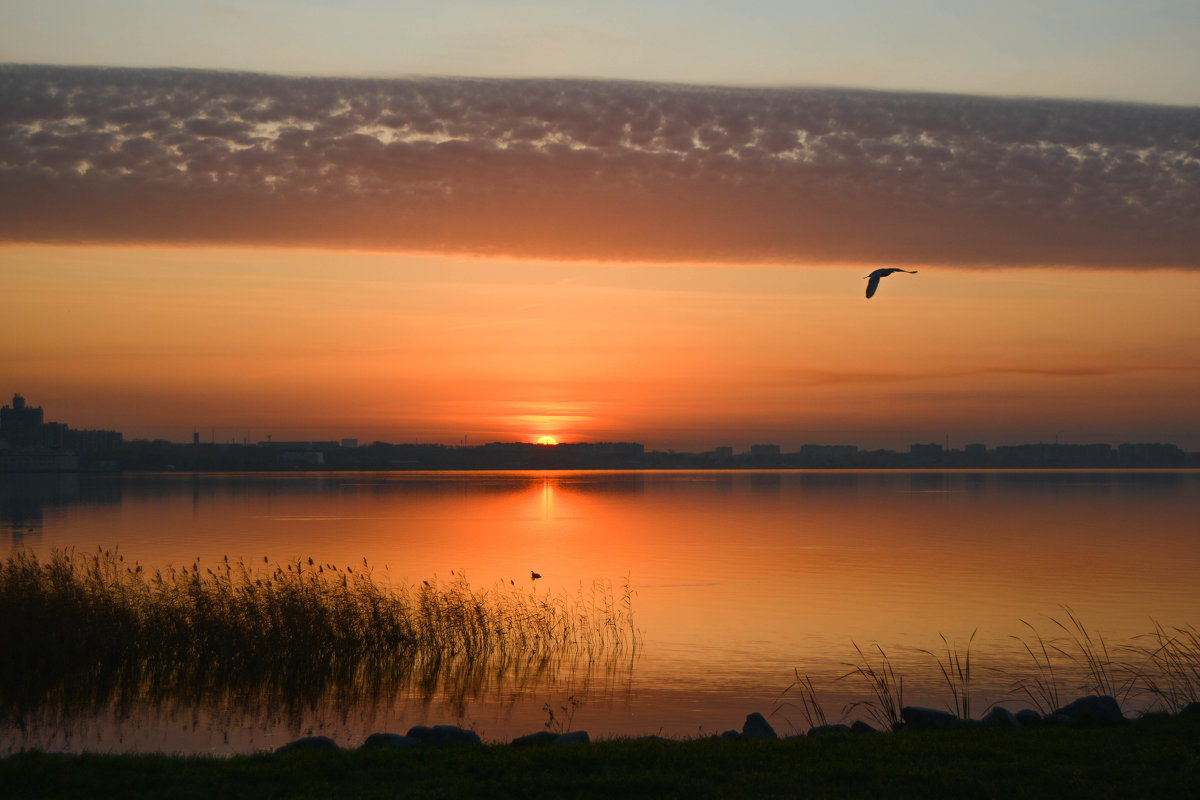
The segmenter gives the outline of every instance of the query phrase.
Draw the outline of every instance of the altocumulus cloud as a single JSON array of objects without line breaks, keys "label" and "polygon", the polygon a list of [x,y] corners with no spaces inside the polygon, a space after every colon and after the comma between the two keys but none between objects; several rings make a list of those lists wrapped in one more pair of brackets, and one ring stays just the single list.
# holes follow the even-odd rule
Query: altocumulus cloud
[{"label": "altocumulus cloud", "polygon": [[0,240],[11,242],[211,243],[475,253],[529,257],[721,262],[872,261],[974,265],[1024,264],[1200,268],[1200,108],[803,89],[741,89],[594,81],[427,79],[383,80],[294,78],[238,73],[0,65]]}]

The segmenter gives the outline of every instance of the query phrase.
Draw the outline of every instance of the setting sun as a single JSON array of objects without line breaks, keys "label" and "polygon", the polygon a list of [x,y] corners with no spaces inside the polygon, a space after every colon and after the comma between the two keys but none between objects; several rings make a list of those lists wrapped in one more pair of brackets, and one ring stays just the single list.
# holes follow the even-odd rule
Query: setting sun
[{"label": "setting sun", "polygon": [[537,439],[537,444],[544,445],[557,445],[558,443],[556,439],[552,436],[548,435],[543,435]]}]

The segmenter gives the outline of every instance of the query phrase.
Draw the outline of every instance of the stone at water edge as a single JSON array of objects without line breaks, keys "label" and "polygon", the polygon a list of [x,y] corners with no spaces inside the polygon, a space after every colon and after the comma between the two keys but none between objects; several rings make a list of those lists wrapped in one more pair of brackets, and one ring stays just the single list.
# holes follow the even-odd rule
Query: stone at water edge
[{"label": "stone at water edge", "polygon": [[1072,726],[1089,727],[1119,724],[1127,722],[1115,698],[1107,695],[1093,695],[1080,698],[1054,712],[1055,715],[1062,715],[1068,718]]},{"label": "stone at water edge", "polygon": [[408,731],[407,736],[420,740],[423,744],[434,747],[447,747],[478,746],[482,745],[481,739],[475,732],[455,726],[445,725],[438,725],[431,728],[427,726],[415,726]]},{"label": "stone at water edge", "polygon": [[810,737],[823,736],[833,734],[848,734],[852,732],[852,728],[844,724],[827,724],[825,725],[817,726],[810,728],[807,734]]},{"label": "stone at water edge", "polygon": [[399,749],[423,747],[424,743],[418,738],[392,733],[374,733],[367,737],[360,749]]},{"label": "stone at water edge", "polygon": [[302,751],[336,751],[340,749],[338,745],[331,738],[324,736],[312,736],[302,738],[286,744],[276,749],[276,754],[281,754]]},{"label": "stone at water edge", "polygon": [[990,727],[998,727],[1018,729],[1023,727],[1017,716],[1003,707],[996,706],[981,720],[983,725]]},{"label": "stone at water edge", "polygon": [[906,706],[901,711],[901,717],[905,723],[907,730],[946,730],[955,728],[960,726],[961,720],[950,712],[922,707]]},{"label": "stone at water edge", "polygon": [[518,747],[540,746],[553,744],[559,735],[547,730],[543,730],[530,734],[521,736],[512,740],[511,746]]},{"label": "stone at water edge", "polygon": [[744,724],[742,731],[742,737],[749,739],[777,739],[778,737],[773,728],[760,713],[755,712],[748,715]]},{"label": "stone at water edge", "polygon": [[1042,714],[1032,709],[1022,709],[1015,714],[1017,721],[1024,727],[1035,727],[1041,724],[1043,720]]},{"label": "stone at water edge", "polygon": [[564,733],[557,736],[554,740],[553,744],[558,745],[585,744],[590,743],[590,738],[587,732],[582,730]]}]

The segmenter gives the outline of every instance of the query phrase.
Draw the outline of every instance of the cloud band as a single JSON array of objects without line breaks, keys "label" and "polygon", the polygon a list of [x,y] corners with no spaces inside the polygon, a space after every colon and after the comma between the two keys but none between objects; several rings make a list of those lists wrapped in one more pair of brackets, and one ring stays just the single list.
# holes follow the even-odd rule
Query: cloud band
[{"label": "cloud band", "polygon": [[737,89],[593,81],[428,79],[396,80],[310,79],[234,73],[0,65],[0,240],[13,242],[210,243],[448,252],[547,258],[736,262],[853,262],[1200,268],[1200,108],[800,89]]}]

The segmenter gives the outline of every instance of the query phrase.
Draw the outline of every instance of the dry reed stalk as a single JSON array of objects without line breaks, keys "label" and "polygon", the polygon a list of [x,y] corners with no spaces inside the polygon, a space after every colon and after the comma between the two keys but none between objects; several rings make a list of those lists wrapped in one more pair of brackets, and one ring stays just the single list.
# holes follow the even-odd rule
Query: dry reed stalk
[{"label": "dry reed stalk", "polygon": [[952,646],[944,635],[939,634],[946,651],[945,661],[930,650],[923,649],[919,651],[929,655],[935,659],[952,696],[953,705],[950,709],[958,718],[969,719],[971,715],[970,700],[971,670],[971,645],[977,633],[977,628],[969,637],[964,654],[960,654],[956,646]]},{"label": "dry reed stalk", "polygon": [[846,665],[853,669],[842,678],[856,675],[864,679],[873,696],[872,700],[852,702],[845,707],[843,717],[847,715],[856,708],[863,707],[878,724],[887,729],[893,728],[901,723],[901,710],[903,706],[903,677],[896,675],[889,658],[880,645],[875,645],[881,660],[877,667],[870,662],[857,643],[851,642],[859,656],[859,663]]},{"label": "dry reed stalk", "polygon": [[[816,691],[810,676],[806,674],[802,675],[798,670],[794,670],[795,680],[787,687],[781,693],[771,715],[780,714],[786,707],[798,708],[799,712],[806,722],[809,729],[825,726],[829,724],[827,716],[818,699]],[[784,699],[794,688],[799,699],[799,706],[789,700]]]}]

